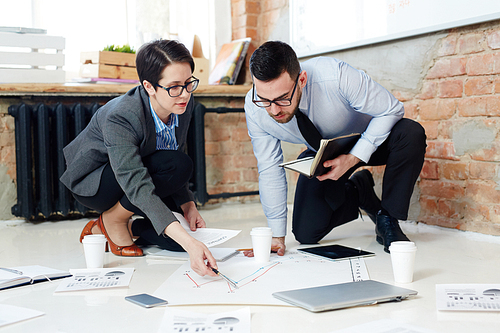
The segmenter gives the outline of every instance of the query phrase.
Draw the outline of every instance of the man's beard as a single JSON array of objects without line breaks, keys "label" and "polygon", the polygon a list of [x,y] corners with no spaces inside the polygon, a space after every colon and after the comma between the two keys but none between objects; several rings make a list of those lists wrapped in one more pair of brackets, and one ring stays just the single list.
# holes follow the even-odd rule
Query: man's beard
[{"label": "man's beard", "polygon": [[[301,111],[299,111],[299,107],[301,96],[301,92],[300,90],[296,93],[298,94],[297,99],[298,100],[297,105],[293,111],[291,113],[281,112],[277,115],[275,116],[271,114],[268,111],[269,116],[273,118],[276,122],[283,124],[290,122],[296,114],[296,113]],[[285,118],[281,119],[277,119],[274,117],[284,115],[282,114],[286,114],[288,116]]]},{"label": "man's beard", "polygon": [[[291,113],[281,112],[277,115],[276,116],[268,113],[270,117],[271,117],[277,122],[283,124],[287,123],[292,120],[294,116],[298,111],[298,104],[297,106]],[[278,117],[283,115],[286,114],[286,117],[281,119],[277,119],[274,117]]]}]

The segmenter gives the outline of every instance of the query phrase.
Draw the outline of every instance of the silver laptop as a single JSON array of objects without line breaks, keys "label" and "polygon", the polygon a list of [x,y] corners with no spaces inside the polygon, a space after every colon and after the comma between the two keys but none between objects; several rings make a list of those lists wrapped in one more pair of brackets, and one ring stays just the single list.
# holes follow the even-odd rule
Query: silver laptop
[{"label": "silver laptop", "polygon": [[350,307],[364,305],[369,305],[377,303],[392,301],[400,301],[411,295],[417,295],[416,291],[395,286],[371,280],[360,281],[301,289],[276,292],[271,294],[276,298],[296,306],[301,307],[312,312],[318,312]]}]

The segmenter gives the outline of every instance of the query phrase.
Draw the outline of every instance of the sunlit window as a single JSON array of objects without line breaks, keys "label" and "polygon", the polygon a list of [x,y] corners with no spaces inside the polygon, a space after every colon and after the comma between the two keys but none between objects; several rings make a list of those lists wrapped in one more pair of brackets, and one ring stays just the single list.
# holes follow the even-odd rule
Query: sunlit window
[{"label": "sunlit window", "polygon": [[[64,52],[66,77],[68,81],[79,76],[80,64],[80,52],[101,50],[108,45],[121,45],[128,44],[136,50],[145,42],[159,38],[174,38],[191,42],[194,34],[198,35],[201,41],[205,58],[215,58],[219,46],[231,40],[230,0],[88,0],[84,1],[62,0],[0,0],[0,26],[34,28],[45,29],[48,35],[61,36],[65,38],[66,44]],[[227,20],[216,20],[215,17],[222,12],[226,16]],[[226,31],[225,35],[220,33]]]}]

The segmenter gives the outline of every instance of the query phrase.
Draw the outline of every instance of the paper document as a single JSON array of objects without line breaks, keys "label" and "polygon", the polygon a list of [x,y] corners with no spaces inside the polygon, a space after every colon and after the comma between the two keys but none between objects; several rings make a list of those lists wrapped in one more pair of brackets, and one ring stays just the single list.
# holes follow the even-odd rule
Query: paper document
[{"label": "paper document", "polygon": [[73,269],[69,271],[73,276],[72,278],[64,280],[54,292],[76,291],[83,290],[92,290],[110,288],[127,287],[129,284],[135,268],[124,268],[116,267],[114,268],[88,269]]},{"label": "paper document", "polygon": [[[187,252],[181,252],[165,250],[155,247],[148,247],[143,249],[145,254],[149,257],[158,257],[167,259],[172,260],[181,260],[185,261],[189,259],[189,256]],[[235,256],[240,252],[234,248],[211,248],[210,251],[216,260],[217,261],[222,262],[227,260]]]},{"label": "paper document", "polygon": [[216,332],[249,333],[251,332],[250,309],[248,307],[234,311],[222,313],[208,314],[191,312],[172,308],[167,308],[164,315],[161,326],[158,332],[161,333],[198,332]]},{"label": "paper document", "polygon": [[0,304],[0,327],[10,324],[40,316],[46,314],[43,312],[26,308],[4,304]]},{"label": "paper document", "polygon": [[234,237],[239,234],[241,230],[220,229],[208,228],[199,228],[195,231],[190,230],[189,224],[185,218],[180,214],[176,212],[173,212],[174,216],[176,217],[183,227],[191,236],[199,241],[204,243],[207,247],[211,247],[217,245],[219,245]]},{"label": "paper document", "polygon": [[325,259],[315,258],[290,250],[283,257],[272,253],[270,262],[263,264],[257,263],[254,258],[246,257],[241,253],[227,261],[218,263],[218,270],[237,283],[238,289],[233,288],[229,283],[220,277],[200,276],[191,269],[189,261],[183,264],[155,291],[154,296],[169,300],[169,305],[210,304],[245,304],[276,305],[291,306],[273,297],[272,292],[363,280],[368,280],[369,278],[364,259],[359,258],[335,262]]},{"label": "paper document", "polygon": [[437,310],[456,311],[500,311],[500,284],[436,284],[436,300]]}]

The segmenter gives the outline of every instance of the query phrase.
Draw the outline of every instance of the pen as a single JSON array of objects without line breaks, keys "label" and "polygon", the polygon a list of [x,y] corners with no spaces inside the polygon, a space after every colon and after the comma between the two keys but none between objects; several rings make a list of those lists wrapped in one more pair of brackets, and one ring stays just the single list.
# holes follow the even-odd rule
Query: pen
[{"label": "pen", "polygon": [[7,271],[15,274],[22,275],[24,274],[20,271],[13,269],[8,268],[4,268],[0,267],[1,270]]},{"label": "pen", "polygon": [[217,269],[213,268],[211,268],[213,272],[220,276],[225,280],[232,286],[236,289],[238,289],[237,283],[230,279],[226,276],[218,271]]}]

